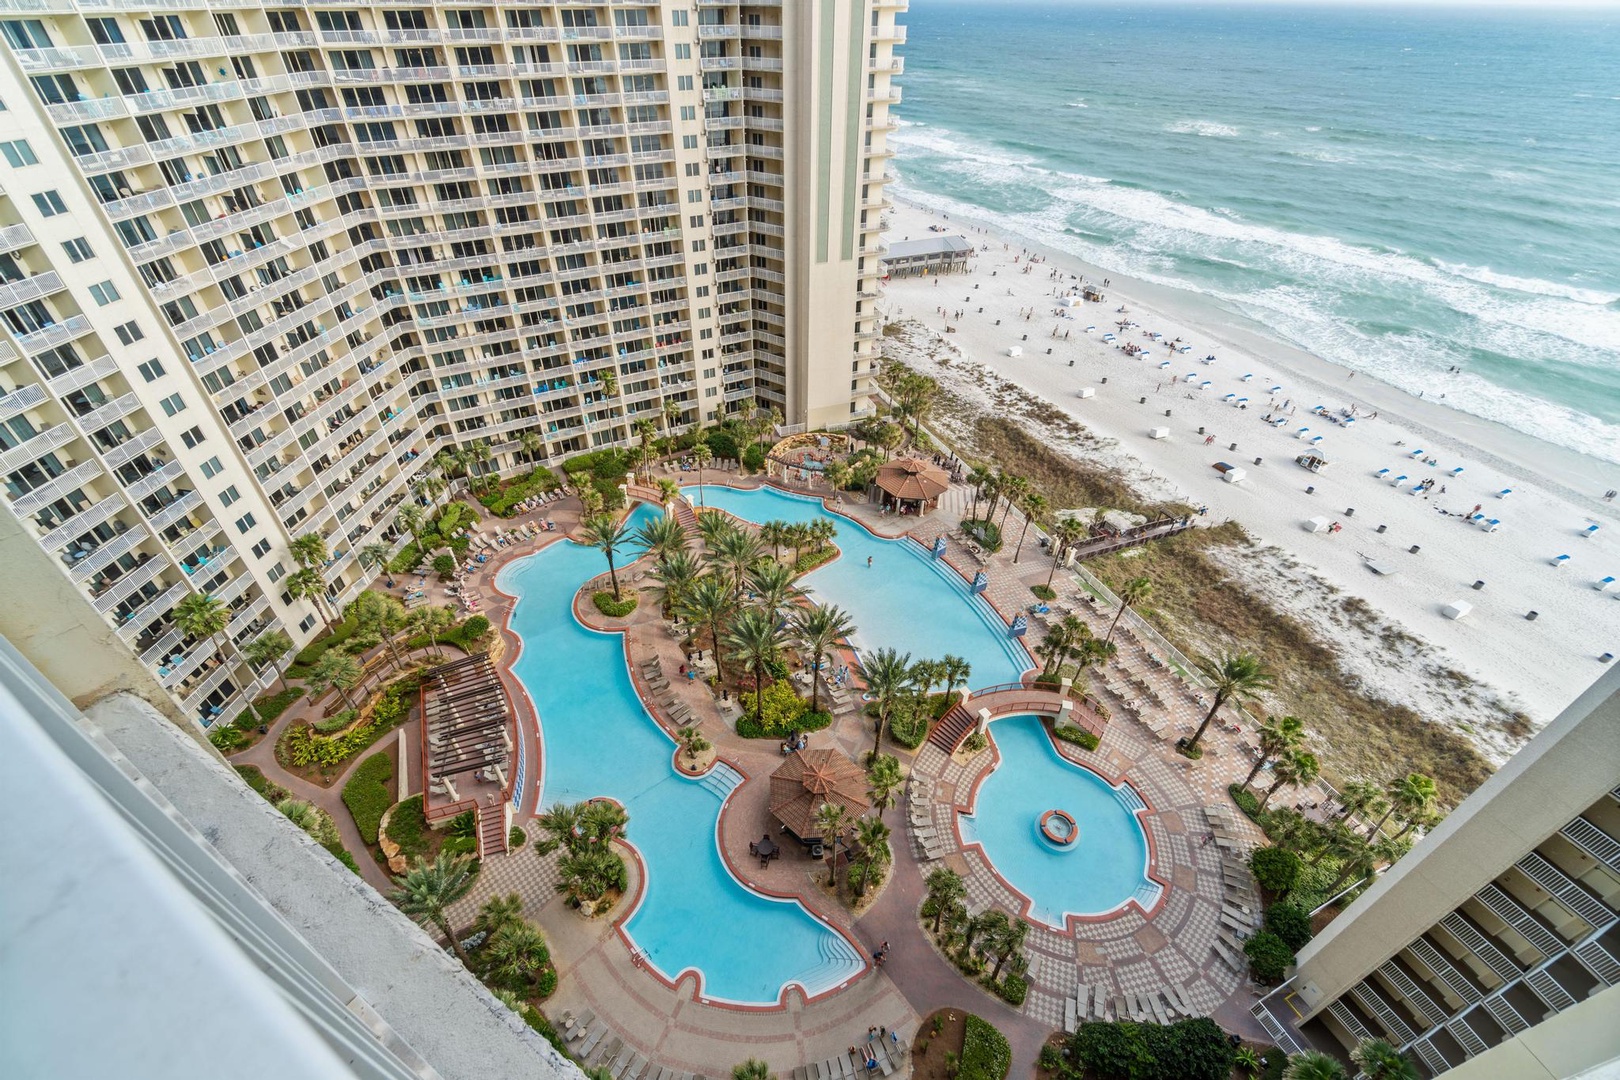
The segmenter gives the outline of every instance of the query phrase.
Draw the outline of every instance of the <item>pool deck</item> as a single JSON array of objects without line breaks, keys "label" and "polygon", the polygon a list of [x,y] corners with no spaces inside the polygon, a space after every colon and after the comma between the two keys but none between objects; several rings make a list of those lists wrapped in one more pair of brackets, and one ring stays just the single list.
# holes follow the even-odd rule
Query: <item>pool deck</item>
[{"label": "pool deck", "polygon": [[[562,978],[547,1013],[589,1010],[618,1037],[655,1065],[716,1076],[750,1055],[762,1058],[779,1072],[837,1055],[877,1023],[910,1035],[921,1016],[939,1007],[967,1008],[991,1020],[1014,1041],[1014,1075],[1026,1076],[1045,1037],[1064,1022],[1064,1000],[1080,981],[1116,992],[1148,992],[1174,984],[1230,1031],[1264,1040],[1247,1008],[1259,995],[1213,951],[1221,927],[1222,875],[1219,851],[1206,843],[1205,805],[1230,805],[1224,788],[1248,772],[1235,735],[1211,726],[1205,741],[1212,752],[1196,763],[1180,758],[1170,743],[1117,708],[1095,754],[1060,742],[1059,751],[1111,778],[1129,779],[1153,810],[1144,819],[1166,895],[1149,914],[1135,908],[1099,921],[1073,921],[1065,932],[1033,924],[1025,949],[1033,959],[1028,1000],[1016,1011],[965,979],[936,951],[916,916],[926,874],[934,868],[908,835],[905,804],[886,813],[896,860],[879,897],[857,916],[825,890],[826,866],[790,851],[763,868],[748,853],[748,844],[773,827],[767,808],[769,774],[781,761],[775,740],[743,740],[734,733],[736,704],[718,702],[703,683],[678,678],[684,651],[650,599],[626,620],[607,620],[591,609],[580,612],[593,627],[622,630],[633,678],[647,658],[658,656],[672,693],[724,758],[748,778],[727,803],[719,825],[722,852],[739,878],[766,893],[795,896],[852,937],[867,956],[883,940],[891,945],[887,964],[862,973],[847,988],[809,1003],[795,990],[773,1010],[743,1009],[698,1001],[690,977],[672,987],[637,965],[616,927],[629,905],[591,922],[566,907],[555,891],[555,857],[542,859],[527,848],[488,861],[474,891],[452,913],[463,924],[490,895],[516,891],[547,934]],[[848,498],[837,509],[883,537],[911,534],[926,546],[945,534],[948,562],[967,578],[982,565],[953,534],[972,497],[964,486],[955,485],[930,517],[895,517]],[[935,782],[935,816],[953,838],[957,791],[965,798],[993,760],[988,750],[962,764],[926,742],[915,755],[891,746],[906,767]],[[1052,562],[1031,538],[1017,566],[1005,552],[982,562],[991,582],[985,597],[1008,619],[1031,601],[1030,586],[1046,581]],[[561,527],[532,546],[502,552],[469,575],[509,647],[517,643],[505,626],[513,601],[493,586],[500,566],[565,536],[578,519],[578,503],[568,498],[544,511]],[[1188,730],[1203,716],[1195,694],[1164,670],[1149,668],[1142,645],[1116,635],[1121,670],[1152,681],[1166,703],[1160,723]],[[1018,911],[1023,903],[978,852],[954,841],[941,860],[967,879],[970,907]],[[871,722],[859,713],[857,694],[834,698],[834,724],[811,737],[812,746],[836,745],[855,758],[871,747]],[[1077,581],[1060,570],[1052,584],[1100,636],[1113,613],[1091,610]],[[542,751],[528,698],[510,679],[532,778]],[[703,482],[757,488],[763,481],[709,468]],[[620,568],[621,584],[639,588],[646,567]],[[536,811],[537,792],[526,793],[516,820],[522,823]],[[1032,618],[1026,643],[1035,646],[1046,631]],[[654,717],[673,733],[675,724],[649,699]],[[697,473],[666,470],[659,474],[695,483]],[[724,933],[726,928],[694,926],[693,934]],[[517,650],[506,648],[503,670]]]}]

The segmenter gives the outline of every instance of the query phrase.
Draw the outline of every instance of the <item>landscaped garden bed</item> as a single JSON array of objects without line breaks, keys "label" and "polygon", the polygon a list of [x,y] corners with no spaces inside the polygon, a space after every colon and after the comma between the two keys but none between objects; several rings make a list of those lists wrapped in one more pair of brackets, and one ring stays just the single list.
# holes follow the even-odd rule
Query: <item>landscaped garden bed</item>
[{"label": "landscaped garden bed", "polygon": [[913,1043],[912,1080],[1004,1080],[1011,1066],[1011,1049],[1007,1039],[988,1021],[959,1009],[942,1009],[924,1018]]},{"label": "landscaped garden bed", "polygon": [[318,734],[313,725],[301,723],[289,726],[276,742],[277,762],[291,774],[323,786],[330,786],[345,770],[353,759],[408,719],[417,694],[420,676],[413,671],[387,685],[360,711],[354,724],[342,732],[329,735]]}]

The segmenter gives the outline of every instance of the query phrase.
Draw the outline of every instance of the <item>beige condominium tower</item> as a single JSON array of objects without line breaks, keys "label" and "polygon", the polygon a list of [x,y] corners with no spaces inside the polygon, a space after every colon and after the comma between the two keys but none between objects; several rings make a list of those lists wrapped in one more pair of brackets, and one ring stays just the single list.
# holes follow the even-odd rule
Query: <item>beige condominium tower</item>
[{"label": "beige condominium tower", "polygon": [[[292,538],[318,533],[333,556],[321,570],[333,603],[349,600],[371,576],[357,552],[374,542],[402,543],[395,515],[438,450],[479,443],[493,451],[483,470],[527,465],[526,444],[545,461],[632,441],[641,422],[678,433],[746,409],[779,410],[785,429],[843,424],[870,411],[881,225],[902,0],[268,4],[237,0],[0,0],[0,479],[1,626],[53,677],[73,663],[75,641],[116,634],[184,714],[209,724],[274,675],[245,663],[242,645],[280,626],[300,645],[320,629],[315,607],[287,591]],[[193,592],[226,602],[231,622],[215,639],[187,642],[170,612]]]},{"label": "beige condominium tower", "polygon": [[1381,1037],[1403,1050],[1429,1076],[1526,1080],[1620,1074],[1620,668],[1614,668],[1555,719],[1300,952],[1294,977],[1254,1009],[1280,1043],[1294,1049],[1308,1042],[1342,1054],[1364,1037]]}]

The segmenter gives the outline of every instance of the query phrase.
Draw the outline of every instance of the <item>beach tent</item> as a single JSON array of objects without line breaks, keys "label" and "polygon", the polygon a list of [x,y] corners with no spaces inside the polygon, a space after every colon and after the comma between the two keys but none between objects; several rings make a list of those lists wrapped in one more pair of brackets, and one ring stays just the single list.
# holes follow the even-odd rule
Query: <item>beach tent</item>
[{"label": "beach tent", "polygon": [[1441,612],[1445,617],[1455,620],[1461,619],[1470,613],[1472,609],[1472,605],[1465,601],[1457,600],[1442,606]]},{"label": "beach tent", "polygon": [[1148,430],[1149,438],[1157,440],[1167,439],[1170,433],[1168,428],[1162,427],[1153,427]]},{"label": "beach tent", "polygon": [[1083,399],[1088,399],[1095,396],[1095,389],[1091,387],[1083,387],[1078,392],[1078,396]]},{"label": "beach tent", "polygon": [[1224,462],[1217,462],[1212,466],[1215,470],[1221,473],[1224,480],[1229,483],[1238,483],[1246,478],[1246,470]]},{"label": "beach tent", "polygon": [[1009,346],[1007,349],[1007,355],[1010,357],[1020,357],[1022,354],[1022,350],[1021,346]]},{"label": "beach tent", "polygon": [[1315,533],[1320,533],[1328,531],[1331,523],[1328,518],[1319,516],[1310,518],[1303,523],[1302,527],[1307,531]]}]

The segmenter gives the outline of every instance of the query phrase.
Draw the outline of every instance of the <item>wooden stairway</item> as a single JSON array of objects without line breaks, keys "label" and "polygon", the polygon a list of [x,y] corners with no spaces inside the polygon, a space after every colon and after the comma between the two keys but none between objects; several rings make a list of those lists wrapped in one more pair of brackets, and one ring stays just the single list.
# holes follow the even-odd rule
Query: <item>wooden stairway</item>
[{"label": "wooden stairway", "polygon": [[948,754],[954,753],[955,749],[974,727],[976,723],[976,719],[958,704],[942,719],[936,724],[929,737],[928,741]]},{"label": "wooden stairway", "polygon": [[477,834],[479,859],[486,859],[492,855],[504,854],[508,851],[509,829],[507,813],[507,805],[504,800],[493,804],[480,804],[477,810]]}]

